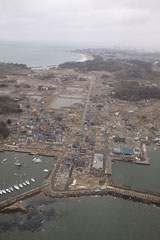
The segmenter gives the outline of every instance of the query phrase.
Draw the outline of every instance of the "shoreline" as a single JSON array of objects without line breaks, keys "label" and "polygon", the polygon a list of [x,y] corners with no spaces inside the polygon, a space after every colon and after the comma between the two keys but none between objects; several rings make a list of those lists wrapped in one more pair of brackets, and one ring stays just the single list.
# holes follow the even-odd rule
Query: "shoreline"
[{"label": "shoreline", "polygon": [[[54,45],[52,49],[53,53],[52,55],[53,59],[52,58],[47,62],[49,63],[41,62],[37,62],[35,56],[37,55],[32,56],[32,53],[29,57],[29,59],[25,57],[25,50],[23,55],[23,52],[21,58],[22,59],[14,59],[14,57],[8,58],[4,56],[0,62],[3,62],[7,64],[17,64],[21,65],[21,64],[25,65],[29,68],[33,70],[48,70],[52,68],[58,68],[60,64],[67,62],[84,62],[88,60],[92,60],[93,58],[94,57],[87,55],[89,54],[82,53],[75,50],[59,49],[54,48]],[[55,54],[54,56],[54,51],[57,50],[62,53],[64,54],[64,56],[62,54],[62,59],[58,59],[60,63],[54,63],[56,58]],[[46,55],[50,56],[48,55],[50,54],[46,48]],[[40,54],[39,58],[43,58],[43,51],[42,53],[42,57]],[[27,60],[32,60],[33,57],[34,61],[30,63],[31,62]],[[70,60],[65,60],[65,58],[68,59],[70,58]],[[65,56],[65,54],[66,52],[68,56]],[[32,50],[32,49],[33,48],[29,49]],[[76,56],[73,55],[76,54]],[[63,57],[64,58],[64,62],[63,59]],[[35,60],[35,64],[34,62]]]},{"label": "shoreline", "polygon": [[82,56],[82,60],[81,60],[77,62],[82,62],[89,61],[90,59],[90,61],[94,59],[91,55],[85,54],[81,54]]},{"label": "shoreline", "polygon": [[[88,61],[91,61],[95,58],[90,55],[84,53],[80,53],[76,51],[72,51],[74,52],[69,52],[72,53],[80,54],[81,58],[80,60],[76,60],[68,61],[67,62],[78,62],[80,63]],[[33,70],[52,70],[53,68],[57,69],[58,68],[60,64],[66,63],[66,61],[65,62],[58,64],[52,64],[45,66],[41,66],[29,67]]]}]

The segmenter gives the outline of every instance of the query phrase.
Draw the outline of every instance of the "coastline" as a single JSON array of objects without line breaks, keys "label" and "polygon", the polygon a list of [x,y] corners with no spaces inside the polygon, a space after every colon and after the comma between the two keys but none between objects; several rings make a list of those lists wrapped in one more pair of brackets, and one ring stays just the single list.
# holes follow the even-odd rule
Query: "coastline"
[{"label": "coastline", "polygon": [[[45,46],[44,45],[41,49],[39,46],[35,47],[36,46],[30,46],[27,48],[24,46],[14,45],[16,46],[11,46],[6,44],[5,47],[6,52],[2,51],[3,49],[1,45],[0,44],[0,48],[2,53],[0,58],[0,62],[11,63],[16,64],[16,63],[20,64],[24,64],[29,68],[33,69],[34,70],[46,70],[52,68],[56,68],[62,63],[75,61],[73,62],[84,62],[92,59],[92,57],[85,54],[81,53],[82,52],[77,50],[59,48],[59,49],[53,46],[49,49]],[[21,54],[17,56],[16,52],[20,50],[19,49],[21,50]],[[40,60],[38,59],[45,59],[45,61],[43,60],[38,61]],[[57,56],[59,55],[60,57]]]},{"label": "coastline", "polygon": [[[90,55],[82,53],[76,52],[74,53],[79,54],[80,54],[81,58],[82,59],[80,59],[69,61],[67,62],[73,62],[71,61],[76,62],[80,62],[78,63],[89,61],[89,60],[91,61],[95,58]],[[31,67],[32,70],[49,70],[53,68],[58,68],[61,63],[59,64],[53,64],[45,66],[43,66]],[[72,53],[74,52],[69,52]]]},{"label": "coastline", "polygon": [[90,55],[86,54],[82,54],[81,52],[82,59],[79,61],[77,62],[84,62],[89,60],[93,60],[94,58]]}]

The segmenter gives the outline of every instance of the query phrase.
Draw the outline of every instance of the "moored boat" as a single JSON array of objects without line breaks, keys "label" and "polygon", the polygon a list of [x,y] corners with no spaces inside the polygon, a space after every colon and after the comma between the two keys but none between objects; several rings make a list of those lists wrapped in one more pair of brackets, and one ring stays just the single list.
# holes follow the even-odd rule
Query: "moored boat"
[{"label": "moored boat", "polygon": [[7,188],[6,191],[7,193],[11,193],[11,190]]},{"label": "moored boat", "polygon": [[13,187],[9,187],[9,189],[13,192],[14,191]]},{"label": "moored boat", "polygon": [[35,163],[41,163],[43,161],[38,157],[34,157],[32,161]]},{"label": "moored boat", "polygon": [[18,167],[19,167],[23,165],[23,163],[21,163],[17,161],[18,162],[13,163]]},{"label": "moored boat", "polygon": [[6,158],[4,159],[3,159],[1,163],[3,163],[7,161],[9,159]]},{"label": "moored boat", "polygon": [[22,188],[23,188],[23,186],[20,182],[19,187]]},{"label": "moored boat", "polygon": [[19,190],[19,186],[18,185],[14,185],[14,188],[17,190]]},{"label": "moored boat", "polygon": [[27,180],[24,182],[28,185],[30,185],[30,182]]}]

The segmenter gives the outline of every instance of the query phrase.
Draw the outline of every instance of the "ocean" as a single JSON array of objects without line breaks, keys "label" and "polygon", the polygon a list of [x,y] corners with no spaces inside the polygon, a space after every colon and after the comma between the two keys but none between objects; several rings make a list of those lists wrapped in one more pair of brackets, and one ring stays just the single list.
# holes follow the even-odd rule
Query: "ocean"
[{"label": "ocean", "polygon": [[84,61],[88,59],[82,54],[74,52],[75,50],[74,48],[62,47],[56,47],[51,45],[29,44],[22,44],[12,43],[8,44],[4,43],[0,43],[0,62],[25,64],[29,67],[38,68],[46,68],[52,66],[57,66],[62,63],[72,61]]}]

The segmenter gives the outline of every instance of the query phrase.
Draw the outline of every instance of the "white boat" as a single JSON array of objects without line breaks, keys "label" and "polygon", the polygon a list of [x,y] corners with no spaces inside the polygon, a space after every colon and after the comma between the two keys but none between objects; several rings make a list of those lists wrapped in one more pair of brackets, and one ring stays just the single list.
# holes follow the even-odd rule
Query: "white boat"
[{"label": "white boat", "polygon": [[33,178],[30,179],[32,180],[30,181],[35,182],[35,179]]},{"label": "white boat", "polygon": [[9,188],[11,191],[12,193],[14,191],[13,187],[9,187]]},{"label": "white boat", "polygon": [[0,195],[2,195],[3,194],[1,189],[0,191]]},{"label": "white boat", "polygon": [[6,191],[3,189],[2,188],[2,193],[6,194]]},{"label": "white boat", "polygon": [[30,182],[27,180],[24,182],[28,185],[30,185]]},{"label": "white boat", "polygon": [[11,193],[11,190],[7,188],[6,191],[6,192]]},{"label": "white boat", "polygon": [[20,182],[19,187],[22,188],[23,188],[23,186]]},{"label": "white boat", "polygon": [[27,185],[24,181],[23,184],[25,187]]},{"label": "white boat", "polygon": [[42,170],[45,172],[49,172],[49,170],[47,169]]},{"label": "white boat", "polygon": [[1,163],[3,163],[7,161],[9,159],[6,158],[4,159],[3,159]]},{"label": "white boat", "polygon": [[18,185],[14,185],[14,188],[17,190],[19,190],[19,186]]},{"label": "white boat", "polygon": [[35,163],[41,163],[43,161],[39,158],[34,157],[32,161]]},{"label": "white boat", "polygon": [[15,165],[19,167],[23,165],[23,164],[17,161],[17,162],[14,163]]}]

